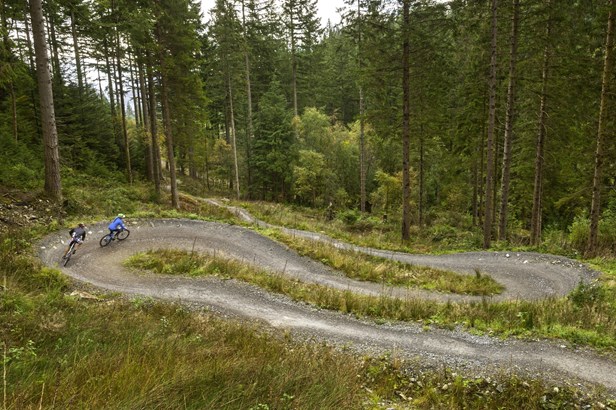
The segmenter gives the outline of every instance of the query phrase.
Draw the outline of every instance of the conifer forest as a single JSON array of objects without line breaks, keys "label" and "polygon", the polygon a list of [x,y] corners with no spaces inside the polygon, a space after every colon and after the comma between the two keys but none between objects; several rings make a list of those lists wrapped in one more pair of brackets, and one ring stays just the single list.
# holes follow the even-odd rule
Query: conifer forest
[{"label": "conifer forest", "polygon": [[211,11],[192,0],[4,0],[0,1],[0,186],[43,192],[53,201],[63,202],[63,183],[78,174],[129,184],[140,181],[151,184],[154,199],[164,197],[174,208],[181,206],[178,191],[188,188],[236,199],[275,201],[396,222],[401,240],[433,228],[477,231],[477,247],[490,248],[496,240],[535,246],[561,232],[578,232],[576,248],[586,255],[613,251],[616,235],[616,173],[614,33],[615,0],[346,0],[339,24],[319,20],[316,0],[217,0]]}]

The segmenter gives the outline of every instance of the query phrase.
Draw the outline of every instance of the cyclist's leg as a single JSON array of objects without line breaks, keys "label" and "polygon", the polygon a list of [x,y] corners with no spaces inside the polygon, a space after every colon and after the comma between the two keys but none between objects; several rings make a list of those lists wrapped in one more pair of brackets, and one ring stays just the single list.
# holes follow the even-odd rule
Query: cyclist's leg
[{"label": "cyclist's leg", "polygon": [[79,248],[81,245],[83,241],[80,239],[75,239],[75,245],[72,252],[74,254],[76,252],[77,248]]}]

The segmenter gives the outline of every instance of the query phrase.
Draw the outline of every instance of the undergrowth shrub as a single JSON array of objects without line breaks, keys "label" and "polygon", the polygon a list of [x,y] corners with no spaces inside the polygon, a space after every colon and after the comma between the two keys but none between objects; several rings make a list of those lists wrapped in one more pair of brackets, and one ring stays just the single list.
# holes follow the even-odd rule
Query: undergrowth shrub
[{"label": "undergrowth shrub", "polygon": [[580,307],[591,306],[604,303],[606,300],[607,293],[605,288],[596,284],[582,283],[581,283],[572,291],[568,297],[575,306]]},{"label": "undergrowth shrub", "polygon": [[[599,254],[612,255],[616,255],[616,212],[609,209],[603,213],[599,222],[599,227],[597,247]],[[570,228],[569,238],[570,246],[575,250],[580,253],[584,252],[587,246],[590,233],[590,219],[586,216],[577,216],[574,220]]]}]

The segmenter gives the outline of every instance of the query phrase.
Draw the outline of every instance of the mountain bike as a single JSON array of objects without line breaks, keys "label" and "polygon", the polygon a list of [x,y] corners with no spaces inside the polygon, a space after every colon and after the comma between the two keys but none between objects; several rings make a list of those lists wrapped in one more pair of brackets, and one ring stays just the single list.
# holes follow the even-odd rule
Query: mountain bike
[{"label": "mountain bike", "polygon": [[113,241],[117,239],[118,241],[122,241],[126,239],[130,234],[130,230],[126,229],[124,229],[120,231],[114,231],[113,233],[109,233],[102,237],[99,243],[101,247],[105,247],[106,246]]},{"label": "mountain bike", "polygon": [[78,242],[74,237],[72,240],[71,238],[71,242],[68,249],[62,258],[62,263],[64,267],[67,265],[72,255],[75,253]]}]

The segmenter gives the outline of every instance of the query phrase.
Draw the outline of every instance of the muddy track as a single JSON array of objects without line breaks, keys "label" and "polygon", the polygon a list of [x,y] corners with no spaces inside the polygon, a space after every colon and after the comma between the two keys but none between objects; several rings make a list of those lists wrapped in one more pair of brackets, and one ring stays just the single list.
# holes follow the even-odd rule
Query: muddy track
[{"label": "muddy track", "polygon": [[[122,261],[136,252],[164,248],[177,248],[226,256],[302,280],[366,294],[384,294],[404,298],[426,297],[442,301],[468,299],[459,295],[439,294],[384,286],[351,280],[321,264],[299,255],[285,247],[246,228],[213,222],[156,219],[132,222],[130,239],[100,249],[98,241],[106,231],[104,224],[90,226],[92,233],[63,272],[75,279],[103,289],[141,297],[148,297],[207,307],[219,313],[248,319],[290,331],[298,337],[329,342],[370,354],[392,353],[408,358],[416,358],[422,366],[447,366],[470,375],[519,374],[563,383],[601,386],[616,394],[616,362],[584,349],[573,349],[548,342],[525,342],[472,335],[460,330],[449,331],[440,329],[425,330],[422,326],[411,323],[379,324],[358,320],[350,316],[316,309],[235,281],[212,278],[188,278],[130,272],[123,268]],[[477,269],[489,274],[507,287],[506,291],[495,299],[534,299],[565,295],[581,281],[590,281],[597,273],[567,258],[525,253],[471,253],[438,256],[414,255],[360,248],[334,241],[337,247],[346,247],[413,263],[450,269],[471,274]],[[40,245],[40,258],[49,266],[58,267],[68,237],[65,231],[46,236]],[[294,231],[298,235],[315,235],[306,232]],[[332,240],[319,235],[318,240]]]}]

